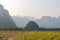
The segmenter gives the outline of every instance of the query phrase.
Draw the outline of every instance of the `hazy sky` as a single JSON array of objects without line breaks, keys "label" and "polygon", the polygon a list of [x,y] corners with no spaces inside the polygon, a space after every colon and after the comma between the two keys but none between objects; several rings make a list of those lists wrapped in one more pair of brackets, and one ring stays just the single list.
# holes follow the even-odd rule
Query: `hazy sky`
[{"label": "hazy sky", "polygon": [[27,16],[39,18],[43,16],[60,16],[60,0],[0,0],[0,4],[2,4],[6,10],[7,9],[9,11],[10,15],[14,16],[14,15]]}]

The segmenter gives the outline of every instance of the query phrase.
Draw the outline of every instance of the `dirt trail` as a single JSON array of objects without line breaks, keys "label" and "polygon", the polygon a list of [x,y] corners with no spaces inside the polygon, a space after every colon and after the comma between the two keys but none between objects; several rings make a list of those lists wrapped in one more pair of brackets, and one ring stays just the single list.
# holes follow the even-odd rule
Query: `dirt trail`
[{"label": "dirt trail", "polygon": [[0,40],[6,40],[13,39],[13,37],[17,34],[19,33],[15,32],[0,32]]}]

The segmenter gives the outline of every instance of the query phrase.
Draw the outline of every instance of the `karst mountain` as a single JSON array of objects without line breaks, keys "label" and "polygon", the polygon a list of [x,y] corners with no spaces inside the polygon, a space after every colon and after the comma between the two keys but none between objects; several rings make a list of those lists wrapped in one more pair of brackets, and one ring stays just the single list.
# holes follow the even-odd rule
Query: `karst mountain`
[{"label": "karst mountain", "polygon": [[8,10],[4,9],[3,5],[0,4],[0,29],[14,29],[18,27],[16,25],[9,14]]}]

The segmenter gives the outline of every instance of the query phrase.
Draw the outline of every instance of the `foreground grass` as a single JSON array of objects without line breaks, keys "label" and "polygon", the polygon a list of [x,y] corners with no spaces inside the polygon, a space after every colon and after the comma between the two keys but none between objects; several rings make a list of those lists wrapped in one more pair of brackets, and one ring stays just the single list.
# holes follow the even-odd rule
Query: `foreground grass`
[{"label": "foreground grass", "polygon": [[0,31],[0,40],[60,40],[60,31]]}]

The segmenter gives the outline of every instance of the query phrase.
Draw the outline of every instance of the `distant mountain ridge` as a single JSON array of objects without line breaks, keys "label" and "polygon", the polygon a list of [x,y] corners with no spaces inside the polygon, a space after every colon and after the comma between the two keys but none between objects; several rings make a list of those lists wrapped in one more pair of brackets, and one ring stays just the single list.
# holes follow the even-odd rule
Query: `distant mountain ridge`
[{"label": "distant mountain ridge", "polygon": [[38,19],[31,17],[20,17],[14,16],[12,17],[15,22],[16,23],[18,27],[25,27],[28,22],[32,20],[36,22],[39,26],[40,27],[53,28],[60,28],[60,16],[56,17],[58,18],[49,16],[44,16],[40,19]]}]

